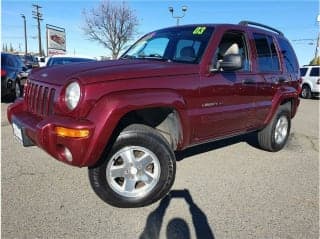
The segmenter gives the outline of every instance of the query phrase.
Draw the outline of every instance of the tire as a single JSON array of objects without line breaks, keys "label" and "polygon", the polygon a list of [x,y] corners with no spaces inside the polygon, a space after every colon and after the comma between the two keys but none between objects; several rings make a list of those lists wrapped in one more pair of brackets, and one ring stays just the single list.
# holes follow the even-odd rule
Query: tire
[{"label": "tire", "polygon": [[310,99],[312,98],[312,94],[311,90],[309,86],[305,84],[306,85],[303,85],[301,93],[301,97],[306,99]]},{"label": "tire", "polygon": [[264,129],[258,132],[258,142],[259,146],[263,149],[271,152],[275,152],[281,150],[285,145],[288,139],[290,133],[291,123],[291,103],[286,103],[288,104],[281,105],[271,121]]},{"label": "tire", "polygon": [[174,182],[176,169],[175,156],[173,152],[164,138],[157,131],[150,127],[138,124],[134,124],[124,129],[118,137],[109,152],[104,154],[100,160],[101,163],[95,167],[88,169],[89,179],[94,192],[105,202],[116,207],[125,208],[130,208],[146,206],[164,197],[169,191]]}]

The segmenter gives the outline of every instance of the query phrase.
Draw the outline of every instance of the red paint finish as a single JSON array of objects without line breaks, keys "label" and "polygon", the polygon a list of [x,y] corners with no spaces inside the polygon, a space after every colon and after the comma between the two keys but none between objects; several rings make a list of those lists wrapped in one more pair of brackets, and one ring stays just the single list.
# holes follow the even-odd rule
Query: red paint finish
[{"label": "red paint finish", "polygon": [[[10,122],[16,121],[25,129],[25,133],[32,142],[60,161],[79,167],[95,165],[108,144],[113,133],[122,118],[129,112],[136,110],[159,107],[167,107],[175,109],[178,114],[182,131],[182,135],[178,146],[178,150],[203,142],[263,128],[267,125],[281,103],[292,101],[292,116],[293,118],[299,105],[298,92],[299,86],[298,75],[288,73],[284,67],[284,58],[277,45],[277,51],[280,58],[281,69],[277,72],[259,72],[257,65],[257,54],[253,40],[252,32],[264,33],[276,39],[277,35],[273,33],[259,29],[237,25],[211,25],[214,29],[212,36],[199,63],[193,64],[140,59],[127,59],[111,61],[85,63],[40,69],[32,72],[25,92],[27,96],[24,100],[20,99],[8,107],[8,118]],[[245,36],[251,68],[247,71],[210,71],[215,53],[223,35],[229,31],[241,32]],[[67,108],[64,97],[67,85],[75,80],[81,85],[81,99],[75,110],[71,111]],[[55,126],[61,126],[74,129],[89,129],[90,133],[87,138],[78,138],[58,137],[54,131]],[[64,154],[64,147],[68,148],[73,156],[73,161],[69,163]],[[284,82],[279,82],[279,78],[285,78]]]}]

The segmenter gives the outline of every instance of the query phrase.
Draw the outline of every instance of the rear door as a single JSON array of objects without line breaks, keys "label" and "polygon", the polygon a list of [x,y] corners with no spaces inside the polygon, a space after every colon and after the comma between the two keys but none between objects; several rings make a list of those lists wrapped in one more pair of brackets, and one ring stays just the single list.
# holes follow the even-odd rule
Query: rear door
[{"label": "rear door", "polygon": [[283,70],[280,66],[280,60],[277,48],[276,42],[273,36],[268,34],[262,33],[253,32],[252,37],[253,47],[255,51],[255,69],[257,76],[259,79],[257,82],[257,92],[255,100],[256,101],[255,110],[254,124],[257,128],[263,126],[268,114],[271,110],[272,106],[272,101],[279,87],[289,81],[290,81],[290,77],[283,74]]}]

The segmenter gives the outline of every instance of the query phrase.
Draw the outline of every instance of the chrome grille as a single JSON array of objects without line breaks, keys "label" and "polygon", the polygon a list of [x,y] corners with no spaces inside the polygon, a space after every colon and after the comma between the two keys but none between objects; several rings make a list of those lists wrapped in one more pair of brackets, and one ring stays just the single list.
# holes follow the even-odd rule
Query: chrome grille
[{"label": "chrome grille", "polygon": [[52,115],[53,113],[53,105],[54,101],[55,89],[42,85],[34,83],[29,83],[25,92],[25,99],[27,103],[28,109],[28,111],[37,115],[41,116],[45,116]]}]

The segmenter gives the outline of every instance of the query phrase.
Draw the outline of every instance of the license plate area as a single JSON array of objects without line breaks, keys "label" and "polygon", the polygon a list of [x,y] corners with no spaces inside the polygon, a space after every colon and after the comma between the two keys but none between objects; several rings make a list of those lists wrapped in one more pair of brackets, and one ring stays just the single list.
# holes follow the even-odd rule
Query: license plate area
[{"label": "license plate area", "polygon": [[27,135],[26,136],[25,129],[17,121],[13,121],[12,126],[13,130],[13,134],[15,138],[16,138],[19,143],[26,147],[28,146],[32,146],[34,145],[33,143]]},{"label": "license plate area", "polygon": [[14,137],[16,138],[19,143],[23,144],[23,141],[22,130],[14,121],[12,125]]}]

